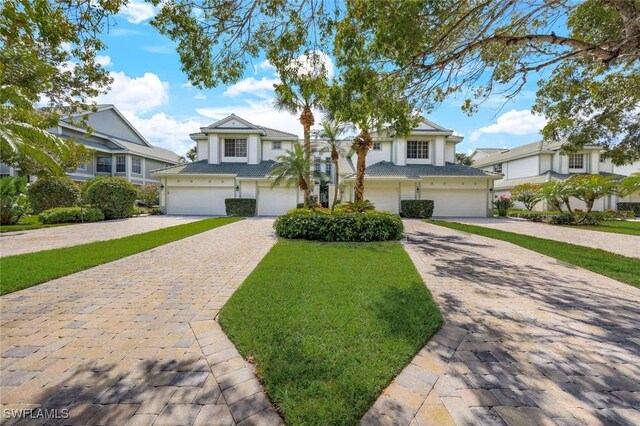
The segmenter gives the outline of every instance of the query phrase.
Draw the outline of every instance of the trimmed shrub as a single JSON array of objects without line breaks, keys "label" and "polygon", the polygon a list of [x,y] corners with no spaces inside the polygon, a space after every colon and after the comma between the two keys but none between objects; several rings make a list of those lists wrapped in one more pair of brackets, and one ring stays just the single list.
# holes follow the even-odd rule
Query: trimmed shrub
[{"label": "trimmed shrub", "polygon": [[151,207],[159,203],[160,188],[158,184],[151,183],[147,183],[142,186],[139,190],[139,198],[142,203],[145,207]]},{"label": "trimmed shrub", "polygon": [[274,224],[276,235],[283,238],[296,239],[316,240],[328,242],[364,242],[394,240],[402,238],[404,227],[401,219],[398,215],[377,211],[355,212],[356,213],[318,211],[306,209],[295,209],[277,218]]},{"label": "trimmed shrub", "polygon": [[77,184],[67,177],[42,177],[28,187],[27,194],[30,203],[34,213],[37,214],[46,210],[59,207],[68,207],[77,206],[80,194],[80,190]]},{"label": "trimmed shrub", "polygon": [[232,216],[251,217],[256,215],[256,199],[250,198],[229,198],[225,200],[225,207],[227,216]]},{"label": "trimmed shrub", "polygon": [[93,208],[67,207],[62,208],[56,208],[47,210],[39,214],[40,223],[47,224],[67,223],[80,222],[95,222],[104,220],[104,214],[99,209]]},{"label": "trimmed shrub", "polygon": [[623,219],[627,219],[634,218],[635,216],[635,212],[632,210],[621,210],[616,212],[616,217]]},{"label": "trimmed shrub", "polygon": [[617,205],[617,210],[620,211],[633,211],[636,217],[640,217],[640,202],[618,202]]},{"label": "trimmed shrub", "polygon": [[422,219],[427,218],[431,218],[433,214],[434,206],[434,200],[401,200],[401,209],[400,216],[410,218],[418,218]]},{"label": "trimmed shrub", "polygon": [[548,221],[550,224],[561,225],[568,225],[573,223],[575,218],[573,214],[568,212],[564,212],[559,214],[553,215],[548,217]]},{"label": "trimmed shrub", "polygon": [[103,213],[106,219],[113,219],[129,217],[133,214],[134,203],[138,195],[136,187],[125,179],[116,177],[110,177],[101,179],[95,181],[87,188],[85,201],[93,207],[100,209]]}]

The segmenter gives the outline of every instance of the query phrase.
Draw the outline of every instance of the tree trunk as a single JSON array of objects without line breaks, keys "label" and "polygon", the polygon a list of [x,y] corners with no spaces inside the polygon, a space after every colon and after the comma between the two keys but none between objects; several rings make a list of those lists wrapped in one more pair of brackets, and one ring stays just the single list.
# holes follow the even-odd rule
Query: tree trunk
[{"label": "tree trunk", "polygon": [[334,165],[335,178],[334,183],[334,197],[331,209],[331,211],[334,211],[337,202],[339,189],[339,164],[338,166],[339,156],[337,150],[333,150],[332,153],[332,161]]},{"label": "tree trunk", "polygon": [[311,127],[315,122],[313,114],[310,107],[305,106],[299,119],[304,129],[304,147],[305,162],[309,165],[309,169],[305,177],[308,186],[305,197],[305,207],[312,207],[311,199],[309,193],[313,191],[313,181],[311,171],[312,164],[311,161],[311,146],[310,135]]},{"label": "tree trunk", "polygon": [[357,164],[355,188],[355,202],[362,201],[364,200],[364,180],[366,164],[366,156],[372,144],[372,137],[366,129],[362,129],[360,133],[354,142],[354,147],[357,151]]}]

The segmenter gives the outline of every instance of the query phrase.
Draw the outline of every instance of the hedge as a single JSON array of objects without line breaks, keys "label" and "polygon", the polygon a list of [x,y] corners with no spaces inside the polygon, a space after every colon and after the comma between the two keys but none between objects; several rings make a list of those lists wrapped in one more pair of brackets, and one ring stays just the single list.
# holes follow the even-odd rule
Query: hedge
[{"label": "hedge", "polygon": [[256,215],[256,199],[250,198],[229,198],[225,200],[225,207],[227,216],[251,217]]},{"label": "hedge", "polygon": [[46,224],[69,223],[76,222],[95,222],[104,220],[105,216],[99,209],[93,208],[67,207],[63,208],[56,208],[47,210],[39,214],[39,219],[41,223]]},{"label": "hedge", "polygon": [[640,202],[618,202],[617,205],[617,210],[620,211],[634,211],[636,217],[640,217]]},{"label": "hedge", "polygon": [[276,235],[283,238],[296,239],[316,240],[328,242],[364,242],[394,240],[402,239],[404,228],[401,218],[397,215],[378,211],[372,211],[352,213],[322,211],[324,210],[295,209],[277,218],[274,224]]},{"label": "hedge", "polygon": [[401,200],[401,210],[400,214],[402,217],[413,218],[418,218],[422,219],[427,218],[431,218],[433,214],[434,206],[434,200]]},{"label": "hedge", "polygon": [[130,217],[133,213],[134,203],[138,195],[138,191],[135,186],[125,179],[116,177],[109,177],[95,180],[86,190],[86,202],[93,207],[100,209],[103,213],[106,219],[112,219]]},{"label": "hedge", "polygon": [[79,187],[69,177],[43,177],[28,186],[27,194],[29,202],[35,214],[54,208],[61,207],[72,207],[78,204],[80,193]]}]

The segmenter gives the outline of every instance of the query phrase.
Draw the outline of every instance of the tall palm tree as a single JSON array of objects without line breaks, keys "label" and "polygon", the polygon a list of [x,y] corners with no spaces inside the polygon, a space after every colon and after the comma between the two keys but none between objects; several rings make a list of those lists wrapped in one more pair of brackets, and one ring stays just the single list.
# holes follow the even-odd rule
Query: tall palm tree
[{"label": "tall palm tree", "polygon": [[269,177],[272,178],[272,187],[276,186],[282,183],[287,187],[298,186],[304,195],[304,201],[305,207],[311,206],[310,198],[309,173],[311,165],[310,161],[308,161],[301,145],[296,143],[292,150],[286,150],[286,154],[276,157],[276,163],[269,173]]},{"label": "tall palm tree", "polygon": [[334,188],[334,196],[331,208],[332,212],[334,210],[337,203],[338,198],[340,178],[339,171],[339,157],[345,155],[346,151],[344,145],[344,141],[339,138],[345,132],[345,127],[338,122],[333,120],[323,120],[320,124],[321,128],[316,133],[318,137],[325,139],[326,147],[323,149],[331,153],[331,160],[334,166],[335,175]]}]

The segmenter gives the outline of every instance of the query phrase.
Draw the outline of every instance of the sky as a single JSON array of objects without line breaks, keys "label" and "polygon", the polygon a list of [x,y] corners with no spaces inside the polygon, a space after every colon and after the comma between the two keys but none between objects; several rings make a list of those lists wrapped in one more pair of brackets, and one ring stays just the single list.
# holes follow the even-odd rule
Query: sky
[{"label": "sky", "polygon": [[[272,105],[274,95],[273,84],[278,82],[278,76],[267,61],[257,61],[248,66],[242,79],[233,85],[200,90],[189,84],[186,74],[181,71],[180,60],[173,43],[148,23],[156,12],[153,6],[140,0],[131,0],[129,4],[115,19],[103,36],[107,48],[100,53],[99,60],[110,73],[114,80],[108,93],[99,97],[97,102],[114,104],[151,143],[183,155],[194,143],[188,135],[232,113],[252,123],[293,133],[302,136],[302,128],[296,116],[276,111]],[[532,78],[520,94],[505,104],[503,96],[495,95],[482,105],[477,113],[470,117],[460,110],[460,101],[449,100],[425,117],[444,127],[452,129],[465,138],[457,147],[458,152],[470,153],[477,148],[509,148],[540,139],[539,131],[545,124],[544,118],[530,114],[537,85]],[[330,62],[327,66],[330,75],[334,64]]]}]

